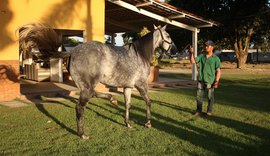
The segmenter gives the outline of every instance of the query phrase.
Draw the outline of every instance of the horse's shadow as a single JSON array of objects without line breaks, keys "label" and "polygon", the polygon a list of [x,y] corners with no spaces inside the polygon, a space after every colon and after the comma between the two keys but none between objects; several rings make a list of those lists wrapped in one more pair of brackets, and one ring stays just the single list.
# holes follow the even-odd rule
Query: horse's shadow
[{"label": "horse's shadow", "polygon": [[72,129],[68,127],[63,123],[55,117],[48,112],[45,108],[43,104],[37,104],[36,106],[38,110],[50,118],[56,123],[61,126],[61,127],[65,129],[69,132],[75,135],[77,135],[77,132]]},{"label": "horse's shadow", "polygon": [[[168,107],[168,108],[180,111],[185,112],[192,114],[194,113],[194,111],[190,109],[186,108],[176,105],[166,102],[162,101],[155,100],[151,99],[151,102],[155,104],[159,104],[157,105]],[[134,95],[132,95],[132,97],[138,100],[142,100],[144,99],[140,96]]]},{"label": "horse's shadow", "polygon": [[[45,108],[43,103],[45,102],[48,103],[52,103],[61,105],[67,108],[74,109],[74,108],[68,105],[63,102],[56,100],[51,99],[43,96],[41,97],[42,96],[38,97],[38,101],[37,99],[33,100],[31,98],[31,100],[35,105],[38,110],[45,115],[51,119],[62,128],[66,129],[66,130],[72,134],[77,135],[77,132],[66,125],[54,116]],[[92,109],[88,106],[86,106],[86,109],[90,110],[95,113],[99,116],[110,121],[120,125],[123,126],[125,126],[125,124],[123,123],[118,122],[118,121],[108,117],[99,112]],[[79,99],[70,96],[66,96],[61,94],[57,95],[66,99],[74,104],[77,104],[78,100]],[[121,113],[115,113],[108,109],[104,107],[99,106],[99,105],[92,102],[87,103],[89,104],[109,112],[109,113],[113,113],[117,115],[121,115]]]},{"label": "horse's shadow", "polygon": [[[181,121],[168,117],[156,112],[152,111],[152,123],[154,128],[174,136],[182,140],[184,140],[192,144],[213,152],[217,154],[236,154],[240,152],[246,153],[244,151],[251,148],[247,145],[241,142],[235,141],[233,139],[216,134],[194,125],[190,124],[191,120],[196,120],[193,116],[187,121]],[[235,131],[247,134],[254,135],[264,140],[266,133],[269,138],[269,130],[234,120],[220,117],[215,116],[205,119],[214,122],[218,124],[226,126],[235,130]],[[110,114],[119,115],[123,117],[123,122],[120,122],[110,116],[104,115],[107,114],[98,111],[88,106],[86,108],[97,114],[99,116],[105,119],[124,127],[124,115],[125,113],[124,102],[118,100],[118,107],[114,108],[118,111],[112,111],[110,107],[112,107],[108,102],[104,102],[102,105],[91,102],[87,103],[91,106],[94,106]],[[146,110],[133,104],[130,113],[130,120],[135,123],[143,126],[146,119],[142,113],[146,113]],[[62,122],[47,111],[43,104],[36,104],[36,106],[40,112],[51,118],[53,121],[72,134],[77,135],[77,132],[63,124]],[[176,110],[192,114],[193,110],[169,103],[164,101],[152,100],[153,103],[174,110]],[[67,108],[73,108],[63,102],[55,101],[50,101],[62,105]],[[69,101],[76,104],[78,100],[75,98],[68,98]],[[135,95],[132,97],[144,102],[140,96]],[[252,142],[251,138],[245,138],[251,140]],[[236,145],[239,148],[235,148]]]},{"label": "horse's shadow", "polygon": [[66,129],[66,130],[72,134],[77,135],[77,132],[72,129],[71,128],[67,126],[62,122],[54,116],[45,108],[43,103],[41,102],[49,102],[59,104],[63,106],[68,108],[72,108],[72,107],[60,101],[51,100],[47,100],[43,98],[40,102],[39,99],[37,103],[37,101],[34,101],[34,103],[37,109],[45,115],[50,118],[57,124],[62,128]]},{"label": "horse's shadow", "polygon": [[[169,117],[166,117],[158,113],[152,112],[152,117],[153,115],[152,122],[153,128],[157,129],[164,132],[175,136],[180,139],[184,140],[192,144],[203,148],[216,153],[217,154],[224,154],[224,150],[213,148],[213,144],[218,145],[223,148],[231,152],[237,152],[231,145],[237,146],[243,148],[241,149],[245,149],[248,147],[242,143],[236,142],[228,138],[217,135],[201,128],[196,127],[192,125],[185,121],[183,122],[178,121]],[[143,126],[146,120],[145,116],[141,115],[147,111],[135,105],[132,106],[130,113],[130,120],[136,124]],[[162,106],[169,107],[173,109],[177,108],[177,110],[184,111],[190,113],[193,111],[185,108],[183,108],[166,102],[151,100],[155,103],[162,103]],[[106,103],[106,104],[101,106],[93,103],[91,104],[96,106],[105,111],[112,112],[106,107],[110,107],[110,104]],[[125,111],[124,107],[119,107],[115,108],[120,112],[118,113],[113,113],[119,115],[124,116]],[[109,119],[109,120],[121,125],[124,125],[113,119]],[[124,102],[118,101],[119,105],[124,105]],[[210,135],[215,140],[208,140]],[[101,115],[101,116],[108,120],[108,117]],[[165,120],[167,122],[161,122]],[[195,153],[190,153],[193,154]]]},{"label": "horse's shadow", "polygon": [[[253,151],[252,147],[244,143],[236,141],[235,140],[225,136],[222,136],[213,132],[208,131],[203,128],[190,124],[193,120],[197,120],[197,117],[192,116],[189,120],[184,121],[180,121],[160,114],[152,111],[152,123],[154,128],[167,133],[175,136],[180,139],[184,140],[192,144],[213,152],[217,154],[229,154],[248,153],[247,150]],[[209,118],[203,118],[216,123],[216,124],[223,125],[232,129],[238,132],[257,136],[263,140],[265,140],[265,134],[270,134],[269,130],[253,125],[230,119],[214,116]],[[143,126],[146,119],[144,115],[140,115],[147,112],[143,109],[133,104],[130,113],[130,120],[135,123]],[[193,110],[176,105],[166,102],[155,100],[150,100],[155,104],[175,110],[177,110],[191,114],[193,114]],[[124,118],[125,111],[124,107],[117,107],[118,113],[113,112],[107,107],[110,107],[110,104],[106,103],[102,106],[97,104],[91,103],[93,105],[110,113],[123,116]],[[121,125],[125,125],[114,120],[104,115],[99,115],[109,120]],[[132,97],[142,101],[142,103],[144,102],[140,96],[134,96]],[[246,137],[244,138],[250,141],[255,141],[250,137]],[[118,104],[124,106],[124,102],[119,101]],[[133,113],[136,111],[142,113]],[[165,120],[167,122],[161,122]],[[193,152],[189,154],[194,154]]]},{"label": "horse's shadow", "polygon": [[[86,108],[89,110],[90,110],[99,116],[105,119],[120,125],[123,126],[125,126],[125,124],[123,123],[118,122],[118,121],[106,116],[106,115],[103,114],[98,112],[99,111],[96,111],[87,106]],[[122,109],[118,109],[120,113],[116,113],[110,110],[106,107],[99,106],[99,105],[92,102],[89,103],[89,104],[99,108],[112,114],[119,115],[123,116],[121,115],[123,115],[123,111]]]}]

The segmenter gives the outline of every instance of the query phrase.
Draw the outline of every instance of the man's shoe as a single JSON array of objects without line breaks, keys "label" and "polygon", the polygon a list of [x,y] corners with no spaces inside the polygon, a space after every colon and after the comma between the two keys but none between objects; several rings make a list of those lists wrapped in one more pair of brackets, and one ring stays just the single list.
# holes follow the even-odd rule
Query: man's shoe
[{"label": "man's shoe", "polygon": [[207,116],[212,116],[213,114],[211,112],[207,112]]},{"label": "man's shoe", "polygon": [[200,116],[201,114],[201,112],[195,112],[194,115],[196,116]]}]

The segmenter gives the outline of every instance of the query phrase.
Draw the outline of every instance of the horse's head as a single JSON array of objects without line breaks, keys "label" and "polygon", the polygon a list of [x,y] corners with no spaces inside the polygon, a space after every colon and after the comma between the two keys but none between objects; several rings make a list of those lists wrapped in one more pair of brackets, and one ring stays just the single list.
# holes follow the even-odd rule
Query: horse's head
[{"label": "horse's head", "polygon": [[154,35],[155,40],[154,43],[156,43],[158,47],[165,51],[166,53],[170,53],[171,50],[173,50],[177,49],[174,44],[169,34],[169,33],[165,32],[167,31],[165,30],[167,25],[166,25],[162,27],[163,28],[157,27],[154,25],[155,30]]}]

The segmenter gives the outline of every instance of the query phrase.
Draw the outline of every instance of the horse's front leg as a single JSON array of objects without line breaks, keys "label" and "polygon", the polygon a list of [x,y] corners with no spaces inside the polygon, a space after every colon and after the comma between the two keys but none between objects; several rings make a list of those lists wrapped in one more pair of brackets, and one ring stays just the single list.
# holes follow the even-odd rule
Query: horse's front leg
[{"label": "horse's front leg", "polygon": [[124,88],[124,95],[126,111],[125,116],[125,123],[128,128],[132,128],[130,124],[129,123],[129,113],[131,105],[131,96],[132,88]]},{"label": "horse's front leg", "polygon": [[147,89],[147,84],[139,86],[136,86],[137,89],[140,93],[146,103],[147,109],[146,115],[147,121],[145,125],[146,128],[151,128],[151,101],[149,97],[148,98]]}]

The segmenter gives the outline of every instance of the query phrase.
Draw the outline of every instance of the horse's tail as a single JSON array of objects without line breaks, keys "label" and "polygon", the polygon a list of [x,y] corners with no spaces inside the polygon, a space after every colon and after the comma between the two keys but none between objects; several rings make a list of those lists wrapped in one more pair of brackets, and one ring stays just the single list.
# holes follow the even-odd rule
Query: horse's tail
[{"label": "horse's tail", "polygon": [[[31,53],[31,55],[35,55],[39,58],[43,59],[47,59],[51,57],[56,58],[64,58],[69,56],[72,54],[69,52],[58,52],[58,49],[61,45],[61,39],[54,29],[51,27],[47,25],[38,23],[33,23],[31,24],[27,24],[19,28],[19,39],[20,51],[22,51],[25,53]],[[39,52],[37,56],[33,49],[38,49]]]}]

